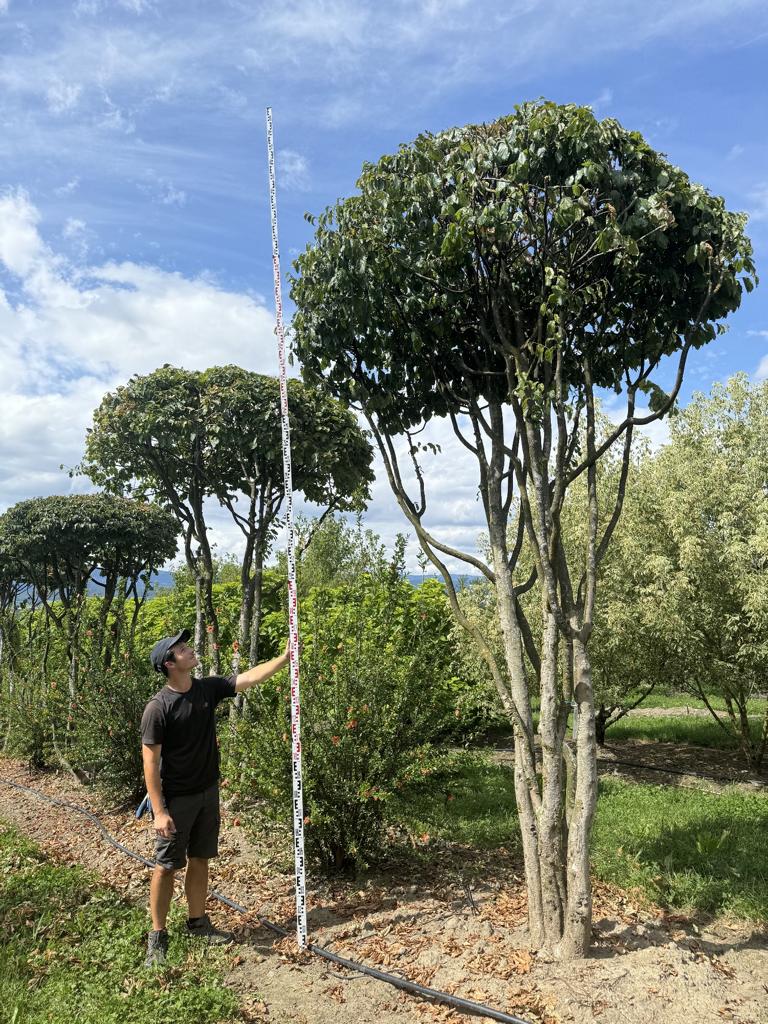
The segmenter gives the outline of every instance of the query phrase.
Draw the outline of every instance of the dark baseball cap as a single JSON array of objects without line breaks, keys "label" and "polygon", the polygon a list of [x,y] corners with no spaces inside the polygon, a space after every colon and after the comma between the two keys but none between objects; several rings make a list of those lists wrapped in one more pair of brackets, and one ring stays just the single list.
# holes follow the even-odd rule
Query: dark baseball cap
[{"label": "dark baseball cap", "polygon": [[156,671],[161,672],[164,664],[168,658],[168,654],[171,648],[177,643],[189,640],[191,634],[189,630],[185,629],[174,636],[164,638],[158,641],[154,646],[151,652],[150,657],[151,663]]}]

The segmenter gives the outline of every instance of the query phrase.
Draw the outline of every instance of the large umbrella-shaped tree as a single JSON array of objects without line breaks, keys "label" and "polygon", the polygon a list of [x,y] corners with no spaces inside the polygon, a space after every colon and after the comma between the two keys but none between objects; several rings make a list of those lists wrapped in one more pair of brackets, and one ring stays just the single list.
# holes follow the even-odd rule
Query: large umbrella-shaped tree
[{"label": "large umbrella-shaped tree", "polygon": [[[614,120],[597,121],[590,109],[537,101],[491,124],[473,125],[419,138],[362,170],[356,193],[317,218],[315,240],[297,260],[295,344],[307,381],[321,381],[336,396],[359,405],[371,426],[394,494],[428,557],[443,575],[456,613],[482,649],[515,730],[515,786],[521,824],[532,942],[566,958],[587,953],[591,929],[589,842],[597,791],[593,693],[588,646],[593,624],[596,573],[620,514],[633,430],[667,413],[678,392],[689,352],[711,340],[754,282],[754,268],[742,216],[727,212],[725,204]],[[458,549],[430,531],[421,427],[437,416],[449,421],[458,441],[476,460],[479,495],[489,535],[489,560]],[[493,581],[504,642],[504,672],[481,632],[460,615],[446,559],[461,559]],[[559,520],[571,484],[584,474],[587,482],[585,542],[578,559],[567,555]],[[627,401],[623,416],[606,438],[597,440],[595,405],[600,389],[614,389]],[[616,444],[622,446],[623,467],[617,495],[610,506],[599,492],[596,464]],[[571,698],[578,706],[573,807],[566,813],[564,776],[570,752],[564,741]],[[519,600],[537,577],[542,585],[541,627],[532,632]],[[536,748],[530,697],[533,683],[541,691],[540,750]],[[525,537],[534,556],[534,574],[523,580],[519,559]],[[672,375],[668,395],[659,387],[659,373]],[[638,398],[645,394],[651,408],[640,414]]]}]

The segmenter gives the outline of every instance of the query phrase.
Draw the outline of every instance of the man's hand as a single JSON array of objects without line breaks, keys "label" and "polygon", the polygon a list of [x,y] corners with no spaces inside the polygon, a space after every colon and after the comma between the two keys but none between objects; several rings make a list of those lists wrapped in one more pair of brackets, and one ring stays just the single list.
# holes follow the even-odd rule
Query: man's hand
[{"label": "man's hand", "polygon": [[264,662],[245,672],[239,674],[236,678],[236,692],[240,693],[254,686],[263,684],[276,673],[286,667],[289,662],[289,642],[285,648],[284,653],[268,661]]},{"label": "man's hand", "polygon": [[166,811],[156,813],[154,821],[154,829],[162,838],[169,839],[176,831],[175,824],[171,816]]}]

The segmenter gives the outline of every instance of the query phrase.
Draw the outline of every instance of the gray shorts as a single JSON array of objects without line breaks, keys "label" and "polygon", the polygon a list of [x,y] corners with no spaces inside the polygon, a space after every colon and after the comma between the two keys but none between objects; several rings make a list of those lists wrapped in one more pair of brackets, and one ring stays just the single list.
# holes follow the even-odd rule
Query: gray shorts
[{"label": "gray shorts", "polygon": [[219,786],[217,782],[203,792],[166,798],[166,807],[175,825],[176,831],[169,839],[156,836],[155,858],[157,865],[167,869],[184,869],[188,857],[209,859],[217,856],[220,819]]}]

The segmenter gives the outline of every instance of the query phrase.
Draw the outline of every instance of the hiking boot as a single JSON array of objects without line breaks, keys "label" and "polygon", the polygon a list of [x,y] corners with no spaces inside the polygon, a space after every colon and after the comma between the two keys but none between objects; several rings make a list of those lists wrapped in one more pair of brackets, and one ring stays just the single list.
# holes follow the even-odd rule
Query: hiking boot
[{"label": "hiking boot", "polygon": [[148,947],[145,965],[147,968],[158,967],[165,964],[168,947],[168,935],[167,930],[149,931],[148,942]]},{"label": "hiking boot", "polygon": [[187,920],[186,931],[189,936],[202,938],[210,945],[224,945],[234,942],[234,935],[230,932],[223,931],[216,928],[212,923],[207,913],[201,917]]}]

